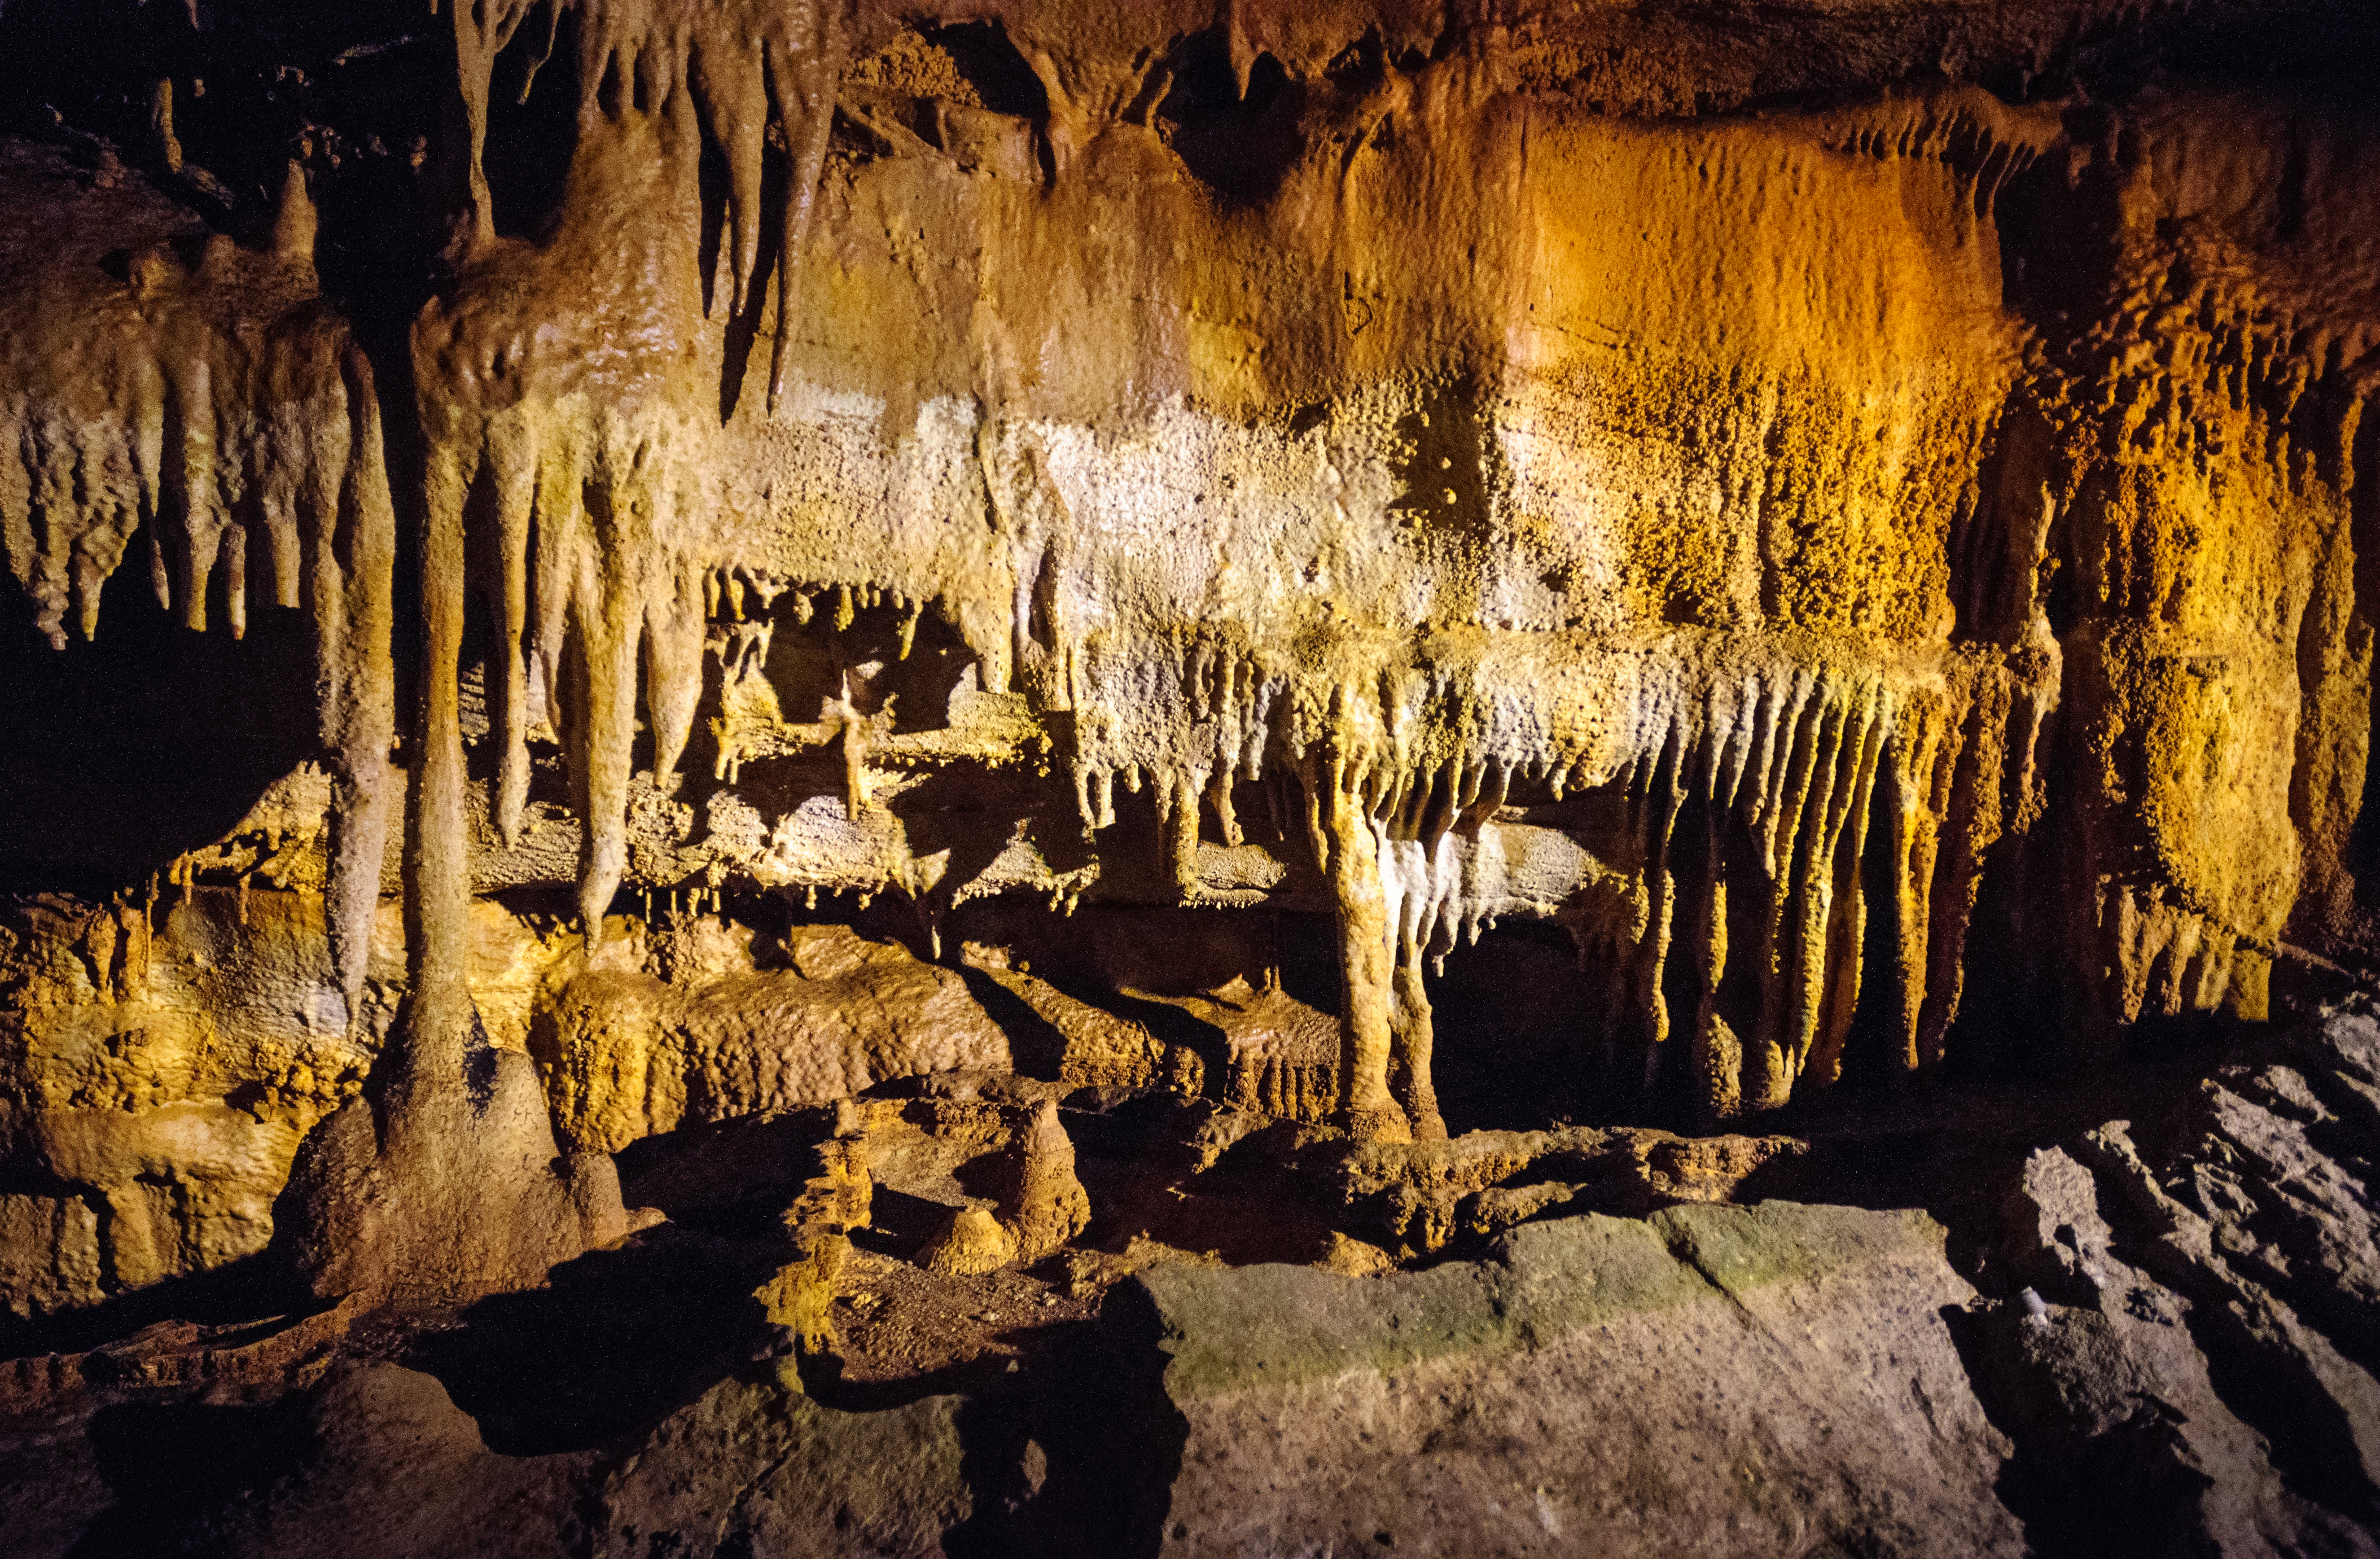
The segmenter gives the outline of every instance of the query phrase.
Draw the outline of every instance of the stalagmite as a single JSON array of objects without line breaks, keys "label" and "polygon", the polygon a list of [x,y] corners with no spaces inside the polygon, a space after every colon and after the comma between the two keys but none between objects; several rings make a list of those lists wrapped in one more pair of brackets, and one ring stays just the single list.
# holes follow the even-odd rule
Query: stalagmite
[{"label": "stalagmite", "polygon": [[844,779],[845,817],[856,822],[868,805],[866,765],[866,743],[869,722],[852,702],[847,675],[836,700],[827,707],[829,721],[839,732]]},{"label": "stalagmite", "polygon": [[[466,573],[463,530],[475,483],[492,490],[499,566],[491,589],[500,631],[498,833],[516,840],[526,799],[531,601],[541,683],[560,701],[585,834],[579,888],[581,920],[591,946],[627,865],[625,827],[640,668],[652,718],[654,772],[667,774],[684,748],[701,688],[709,443],[703,419],[683,415],[667,359],[631,363],[620,381],[582,381],[580,363],[521,345],[534,328],[511,311],[540,302],[518,282],[617,232],[565,233],[540,250],[496,238],[481,161],[492,61],[535,6],[463,7],[452,7],[469,144],[467,228],[449,299],[428,310],[415,333],[416,384],[430,445],[423,560],[426,629],[418,757],[408,817],[407,894],[412,989],[382,1130],[351,1105],[300,1165],[310,1225],[297,1236],[319,1286],[514,1286],[623,1226],[609,1163],[582,1162],[553,1175],[536,1080],[512,1052],[495,1054],[492,1091],[465,1086],[480,1028],[463,980],[468,878],[456,691]],[[704,91],[707,116],[737,159],[738,231],[749,234],[758,206],[751,173],[762,53],[740,15],[707,16],[708,33],[635,7],[588,7],[580,27],[583,129],[573,185],[599,206],[631,170],[658,163],[673,198],[637,204],[649,286],[610,327],[632,332],[699,317],[699,286],[688,245],[699,140],[686,82]],[[795,177],[814,182],[828,106],[816,83],[833,69],[830,42],[795,29],[767,42],[778,120],[796,140]],[[791,280],[812,199],[808,184],[790,192],[780,268],[779,347],[793,317]],[[753,261],[743,238],[735,246],[739,309]],[[860,725],[847,703],[846,744],[857,769]],[[852,811],[865,798],[855,773]]]},{"label": "stalagmite", "polygon": [[1409,933],[1399,936],[1393,976],[1390,1090],[1411,1123],[1414,1137],[1421,1140],[1442,1139],[1447,1134],[1430,1072],[1434,1041],[1431,1010],[1423,978],[1421,944]]},{"label": "stalagmite", "polygon": [[409,989],[392,1067],[378,1101],[356,1100],[338,1112],[302,1150],[291,1178],[297,1226],[287,1232],[300,1266],[318,1293],[441,1297],[534,1285],[551,1266],[626,1232],[614,1169],[603,1155],[582,1155],[560,1175],[542,1089],[528,1058],[516,1051],[492,1051],[468,984],[469,886],[458,684],[466,585],[461,504],[441,505],[433,493],[422,544],[425,623],[417,758],[408,794],[406,884]]},{"label": "stalagmite", "polygon": [[1075,1173],[1075,1151],[1061,1122],[1056,1103],[1046,1100],[1036,1105],[1017,1130],[1004,1157],[999,1210],[1002,1224],[1014,1235],[1016,1260],[1031,1261],[1055,1251],[1082,1232],[1091,1221],[1091,1204]]},{"label": "stalagmite", "polygon": [[[990,957],[970,921],[1009,898],[1100,921],[1114,909],[1330,917],[1341,986],[1335,1064],[1273,1034],[1149,1043],[1181,1090],[1252,1088],[1372,1142],[1442,1136],[1478,1017],[1447,995],[1484,933],[1534,920],[1577,953],[1560,1102],[1738,1117],[1853,1077],[2093,1050],[2158,1017],[2270,1013],[2270,960],[2350,971],[2372,659],[2356,561],[2374,335],[2356,290],[2354,146],[2280,165],[2243,139],[2249,205],[2177,106],[2014,101],[1955,80],[1772,113],[1581,109],[1560,18],[1282,29],[1239,7],[1209,25],[1129,9],[1078,38],[1071,12],[905,13],[804,0],[494,0],[443,6],[452,125],[381,152],[426,208],[405,238],[438,260],[405,295],[360,238],[346,98],[247,160],[218,158],[192,75],[143,58],[119,105],[143,173],[88,135],[25,177],[67,257],[0,242],[14,306],[0,328],[0,553],[53,645],[98,631],[104,587],[128,563],[183,626],[267,645],[273,611],[310,614],[328,804],[274,799],[161,846],[173,916],[270,932],[278,891],[320,892],[337,1002],[304,994],[305,1028],[385,1049],[365,1104],[313,1098],[292,1236],[323,1285],[513,1285],[619,1226],[600,1165],[555,1163],[514,1046],[529,1021],[469,989],[469,916],[573,882],[577,912],[549,944],[606,974],[650,955],[657,891],[674,933],[740,936],[778,907],[848,919],[897,891],[935,960]],[[396,653],[411,619],[404,980],[365,980],[395,797]],[[127,921],[84,981],[129,1003],[136,937]],[[2265,207],[2293,178],[2329,192],[2288,220]]]},{"label": "stalagmite", "polygon": [[1402,1140],[1411,1138],[1412,1125],[1389,1089],[1394,1040],[1391,1017],[1392,959],[1372,814],[1374,781],[1356,734],[1363,713],[1359,696],[1343,688],[1332,694],[1332,711],[1347,735],[1316,761],[1307,781],[1308,827],[1329,882],[1336,920],[1341,986],[1341,1104],[1347,1125],[1359,1139]]}]

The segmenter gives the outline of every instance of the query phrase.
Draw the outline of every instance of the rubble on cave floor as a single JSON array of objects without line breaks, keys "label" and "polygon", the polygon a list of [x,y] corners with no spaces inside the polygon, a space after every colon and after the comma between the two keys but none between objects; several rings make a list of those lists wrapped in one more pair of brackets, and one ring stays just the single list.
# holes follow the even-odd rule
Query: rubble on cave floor
[{"label": "rubble on cave floor", "polygon": [[2380,1555],[2380,784],[2372,775],[2380,522],[2380,8],[2330,0],[1828,0],[1791,6],[901,0],[507,0],[378,6],[0,0],[0,1559],[1267,1555]]},{"label": "rubble on cave floor", "polygon": [[[1793,1118],[1768,1137],[1567,1125],[1387,1146],[1179,1094],[974,1071],[903,1079],[827,1106],[680,1127],[623,1153],[623,1192],[647,1226],[554,1270],[546,1286],[454,1308],[298,1307],[267,1282],[207,1298],[200,1319],[104,1309],[12,1330],[0,1376],[0,1452],[12,1522],[27,1536],[142,1527],[206,1553],[308,1553],[307,1511],[380,1508],[382,1463],[512,1490],[519,1529],[492,1533],[487,1502],[431,1498],[393,1529],[501,1553],[555,1552],[707,1513],[759,1542],[795,1507],[868,1513],[873,1541],[926,1553],[970,1530],[1051,1553],[1108,1553],[1167,1505],[1195,1525],[1242,1511],[1322,1542],[1475,1505],[1510,1471],[1537,1480],[1554,1522],[1606,1519],[1634,1473],[1606,1439],[1522,1436],[1457,1455],[1431,1447],[1524,1410],[1628,1422],[1664,1398],[1629,1382],[1702,1361],[1711,1388],[1852,1423],[1860,1477],[1786,1501],[1673,1472],[1672,1496],[1742,1535],[1810,1508],[1890,1548],[1956,1530],[1973,1553],[2085,1541],[2120,1518],[2227,1554],[2303,1541],[2357,1554],[2372,1489],[2369,1351],[2380,1007],[2354,1004],[2280,1035],[2098,1079],[2132,1114],[2103,1123],[2070,1090],[2029,1083],[1918,1087]],[[1771,1443],[1776,1408],[1709,1418],[1686,1410],[1710,1454],[1802,1480],[1829,1455]],[[1010,1259],[978,1271],[937,1270],[931,1253],[965,1212],[1010,1236]],[[222,1440],[183,1483],[120,1457],[207,1422]],[[1894,1395],[1802,1348],[1772,1353],[1780,1325],[1916,1380]],[[1416,1492],[1348,1504],[1385,1455]],[[1322,1461],[1264,1471],[1256,1424]],[[1371,1425],[1377,1450],[1345,1438],[1348,1413]]]},{"label": "rubble on cave floor", "polygon": [[[846,1243],[820,1297],[830,1322],[804,1340],[746,1317],[756,1358],[801,1351],[807,1367],[874,1381],[923,1376],[1015,1350],[1009,1335],[1090,1319],[1114,1285],[1167,1261],[1226,1269],[1275,1262],[1356,1274],[1414,1270],[1486,1256],[1515,1226],[1590,1213],[1638,1219],[1675,1205],[1797,1200],[1964,1210],[2072,1115],[2059,1090],[2036,1085],[1909,1089],[1786,1135],[1695,1134],[1644,1126],[1476,1129],[1439,1142],[1355,1143],[1340,1127],[1268,1116],[1159,1087],[1081,1086],[979,1069],[899,1078],[831,1105],[691,1125],[638,1140],[622,1154],[623,1196],[641,1227],[618,1246],[558,1269],[549,1289],[604,1309],[606,1273],[683,1267],[678,1283],[751,1290],[830,1236]],[[470,1328],[469,1309],[359,1312],[353,1303],[228,1319],[216,1298],[201,1321],[158,1319],[122,1337],[102,1337],[109,1307],[13,1325],[10,1343],[67,1339],[70,1349],[10,1366],[19,1404],[86,1384],[302,1384],[353,1337],[376,1356],[404,1351],[393,1339]],[[972,1209],[1013,1231],[1002,1259],[978,1271],[937,1270],[931,1256],[957,1213]],[[1051,1214],[1046,1162],[1054,1133],[1081,1212]],[[243,1264],[255,1307],[282,1297],[256,1257]],[[2171,1066],[2143,1076],[2143,1089],[2169,1092],[2184,1085]],[[143,1318],[170,1296],[115,1301],[124,1314]],[[1017,1244],[1013,1232],[1038,1216],[1044,1237]],[[1886,1148],[1905,1149],[1888,1179],[1877,1160]]]}]

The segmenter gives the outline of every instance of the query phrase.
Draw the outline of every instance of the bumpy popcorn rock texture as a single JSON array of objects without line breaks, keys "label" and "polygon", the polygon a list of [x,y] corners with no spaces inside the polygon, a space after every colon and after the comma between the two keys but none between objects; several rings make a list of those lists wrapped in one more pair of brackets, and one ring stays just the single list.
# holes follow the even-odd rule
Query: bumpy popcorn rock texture
[{"label": "bumpy popcorn rock texture", "polygon": [[[759,1414],[820,1458],[854,1428],[784,1393],[840,1346],[878,1217],[946,1287],[1048,1268],[1172,1339],[1126,1398],[1186,1429],[1130,1475],[1173,1498],[1172,1547],[1355,1545],[1425,1518],[1554,1553],[1655,1504],[1720,1546],[1778,1546],[1811,1523],[1856,1541],[2013,1551],[2103,1468],[2193,1494],[2157,1517],[2185,1547],[2352,1543],[2380,1511],[2380,1392],[2371,1385],[2371,1069],[2336,1011],[2312,1083],[2281,1061],[2207,1085],[2201,1138],[2034,1129],[1993,1231],[1757,1202],[1838,1172],[1812,1123],[1900,1108],[1888,1088],[2184,1067],[2374,981],[2369,782],[2380,323],[2380,131],[2373,18],[2323,0],[1724,6],[453,0],[320,16],[231,1],[109,9],[28,0],[1,15],[0,533],[18,625],[0,847],[0,1302],[28,1324],[269,1266],[319,1303],[441,1307],[534,1286],[655,1224],[622,1176],[715,1212],[753,1135],[843,1110],[795,1151],[890,1193],[735,1267],[800,1360],[683,1413]],[[1885,1471],[1854,1495],[1781,1429],[1725,1450],[1785,1480],[1747,1504],[1549,1448],[1633,1397],[1568,1297],[1522,1346],[1477,1318],[1552,1272],[1643,1274],[1643,1358],[1688,1353],[1859,1429],[1825,1455]],[[1407,1457],[1457,1431],[1417,1403],[1449,1370],[1472,1396],[1544,1395],[1539,1435],[1374,1516],[1267,1478],[1251,1424],[1354,1413]],[[1233,1306],[1330,1317],[1356,1311],[1456,1316],[1449,1354],[1267,1374],[1206,1335]],[[962,1520],[1027,1535],[1089,1476],[1038,1441],[995,1499],[978,1443],[871,1517],[894,1547]],[[306,1411],[447,1426],[455,1406],[395,1366],[342,1360]],[[112,689],[144,677],[254,724],[184,755]],[[1915,1382],[1868,1404],[1780,1328],[1818,1313]],[[556,1510],[662,1496],[590,1463],[536,1484]],[[1288,1259],[1382,1279],[1153,1263],[1158,1249]],[[1264,1236],[1184,1233],[1222,1204],[1282,1209]],[[940,1394],[910,1401],[917,1455],[956,1431]],[[1755,1282],[1714,1272],[1736,1249],[1808,1251]],[[126,770],[199,776],[111,810]],[[1854,1325],[1862,1284],[1897,1309]]]}]

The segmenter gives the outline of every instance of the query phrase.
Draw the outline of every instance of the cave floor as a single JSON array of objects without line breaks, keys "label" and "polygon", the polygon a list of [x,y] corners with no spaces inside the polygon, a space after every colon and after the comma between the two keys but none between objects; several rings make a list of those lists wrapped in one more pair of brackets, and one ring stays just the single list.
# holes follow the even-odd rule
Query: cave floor
[{"label": "cave floor", "polygon": [[[775,1216],[784,1186],[743,1182],[757,1151],[784,1157],[831,1128],[819,1119],[753,1122],[641,1144],[624,1158],[627,1200],[659,1202],[668,1220],[556,1270],[546,1287],[447,1308],[371,1310],[303,1304],[274,1285],[261,1263],[13,1329],[0,1340],[0,1513],[13,1554],[237,1551],[226,1535],[322,1451],[305,1405],[354,1370],[386,1365],[434,1378],[488,1452],[503,1457],[582,1459],[637,1444],[728,1381],[776,1381],[835,1413],[884,1413],[946,1397],[993,1402],[1080,1380],[1122,1280],[1168,1261],[1216,1268],[1283,1261],[1355,1273],[1432,1267],[1485,1256],[1498,1236],[1459,1228],[1427,1250],[1382,1234],[1376,1207],[1312,1170],[1318,1134],[1263,1121],[1224,1122],[1202,1103],[1147,1094],[1064,1110],[1095,1217],[1089,1227],[1054,1255],[975,1275],[934,1273],[917,1260],[966,1177],[920,1151],[882,1153],[871,1215],[834,1281],[831,1346],[797,1359],[752,1295],[784,1257]],[[1950,1261],[1985,1293],[2007,1286],[1985,1255],[1998,1201],[2029,1154],[2111,1115],[2151,1115],[2192,1091],[2209,1066],[2196,1054],[2066,1079],[1910,1085],[1821,1098],[1758,1123],[1792,1145],[1731,1182],[1608,1208],[1641,1212],[1674,1200],[1786,1201],[1869,1209],[1922,1209],[1946,1226]],[[1489,1140],[1475,1133],[1427,1159]]]}]

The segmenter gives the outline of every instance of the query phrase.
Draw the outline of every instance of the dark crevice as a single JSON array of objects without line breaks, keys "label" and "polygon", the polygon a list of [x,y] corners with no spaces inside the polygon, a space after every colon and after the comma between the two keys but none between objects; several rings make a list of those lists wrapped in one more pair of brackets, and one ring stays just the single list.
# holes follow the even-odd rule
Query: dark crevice
[{"label": "dark crevice", "polygon": [[966,22],[927,29],[923,35],[928,43],[949,54],[962,78],[974,88],[984,107],[994,113],[1040,120],[1047,118],[1050,108],[1044,85],[1002,29],[995,22]]}]

